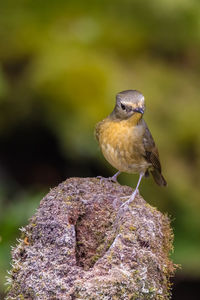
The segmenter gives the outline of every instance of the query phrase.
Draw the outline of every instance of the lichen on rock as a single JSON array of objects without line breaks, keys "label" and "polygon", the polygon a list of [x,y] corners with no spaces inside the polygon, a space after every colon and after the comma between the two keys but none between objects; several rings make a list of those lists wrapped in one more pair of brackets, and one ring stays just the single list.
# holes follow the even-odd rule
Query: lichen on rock
[{"label": "lichen on rock", "polygon": [[21,229],[22,235],[17,246],[12,250],[12,269],[10,273],[10,289],[7,295],[6,300],[19,299],[58,299],[69,300],[80,299],[124,300],[149,299],[162,300],[170,299],[170,278],[173,274],[175,268],[169,257],[172,247],[173,235],[168,217],[146,203],[144,199],[138,194],[133,203],[127,207],[120,208],[122,201],[132,193],[132,188],[105,180],[100,180],[96,178],[70,178],[53,189],[43,198],[37,211],[26,227]]}]

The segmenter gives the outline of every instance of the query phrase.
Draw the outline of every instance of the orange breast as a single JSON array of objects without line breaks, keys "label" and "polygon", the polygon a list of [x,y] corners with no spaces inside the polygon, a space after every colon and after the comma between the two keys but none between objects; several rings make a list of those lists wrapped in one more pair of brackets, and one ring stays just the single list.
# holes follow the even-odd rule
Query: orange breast
[{"label": "orange breast", "polygon": [[99,143],[103,154],[107,161],[114,167],[119,170],[123,172],[132,173],[139,173],[145,171],[149,165],[143,157],[144,153],[143,141],[142,141],[144,130],[142,126],[135,126],[126,120],[118,121],[113,121],[108,119],[103,120],[105,121],[100,124],[99,133]]}]

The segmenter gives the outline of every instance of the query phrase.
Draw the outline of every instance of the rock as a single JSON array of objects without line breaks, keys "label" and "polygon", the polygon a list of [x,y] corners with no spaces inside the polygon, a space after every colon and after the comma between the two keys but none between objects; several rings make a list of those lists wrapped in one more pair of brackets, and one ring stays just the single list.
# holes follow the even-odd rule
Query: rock
[{"label": "rock", "polygon": [[132,193],[132,188],[108,181],[95,178],[70,178],[53,189],[43,198],[36,213],[30,220],[29,225],[21,229],[22,235],[17,246],[12,250],[12,260],[13,267],[10,273],[10,289],[6,299],[61,299],[65,300],[84,299],[90,300],[95,299],[112,300],[119,299],[125,300],[132,299],[170,299],[170,278],[173,274],[175,267],[168,257],[172,247],[173,235],[168,218],[147,203],[140,195],[127,207],[120,208],[122,201]]}]

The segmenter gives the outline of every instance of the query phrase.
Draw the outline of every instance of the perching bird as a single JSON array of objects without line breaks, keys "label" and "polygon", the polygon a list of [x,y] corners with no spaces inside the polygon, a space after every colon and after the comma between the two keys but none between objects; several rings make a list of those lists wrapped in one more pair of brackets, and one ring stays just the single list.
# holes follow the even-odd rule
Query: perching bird
[{"label": "perching bird", "polygon": [[116,104],[111,114],[102,121],[97,124],[95,132],[98,141],[103,154],[107,161],[115,168],[119,170],[113,177],[109,178],[115,182],[120,172],[133,173],[139,173],[139,179],[135,190],[128,201],[129,203],[134,200],[138,190],[140,182],[143,176],[148,176],[150,171],[156,183],[161,186],[166,186],[167,183],[162,174],[158,151],[152,136],[145,121],[142,119],[145,109],[145,102],[144,97],[138,90],[126,90],[117,94],[116,99]]}]

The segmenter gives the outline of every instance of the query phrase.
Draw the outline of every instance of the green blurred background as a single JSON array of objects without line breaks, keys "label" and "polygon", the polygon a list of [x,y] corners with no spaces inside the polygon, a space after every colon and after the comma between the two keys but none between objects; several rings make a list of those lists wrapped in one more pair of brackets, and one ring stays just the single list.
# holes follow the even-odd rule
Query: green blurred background
[{"label": "green blurred background", "polygon": [[[143,180],[140,190],[145,199],[160,210],[171,215],[175,236],[173,259],[175,263],[182,265],[182,269],[177,272],[172,299],[191,299],[191,292],[194,300],[200,293],[200,201],[199,197],[200,179],[200,80],[200,2],[196,0],[153,0],[149,1],[137,0],[92,0],[77,1],[51,0],[7,0],[0,3],[0,294],[3,299],[6,270],[10,268],[10,247],[16,244],[16,239],[20,234],[18,228],[27,224],[29,218],[35,211],[41,199],[51,187],[71,176],[109,176],[115,172],[102,156],[93,135],[95,124],[111,112],[114,105],[116,93],[125,89],[139,89],[146,97],[146,108],[145,119],[148,123],[159,149],[164,174],[168,182],[168,187],[164,189],[155,185],[152,179]],[[135,186],[138,176],[122,174],[119,178],[119,183]]]}]

